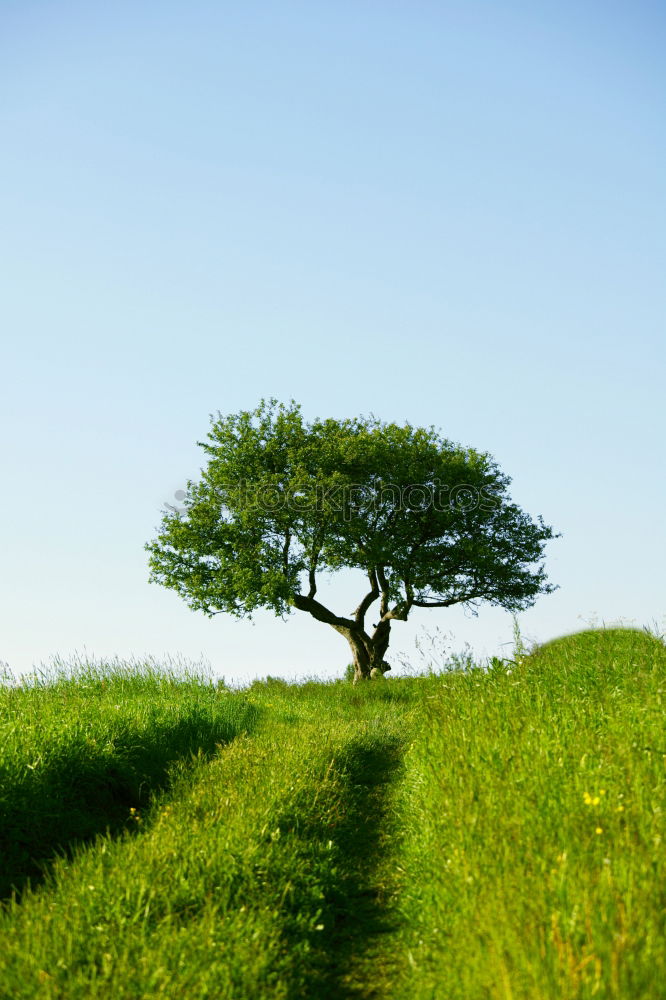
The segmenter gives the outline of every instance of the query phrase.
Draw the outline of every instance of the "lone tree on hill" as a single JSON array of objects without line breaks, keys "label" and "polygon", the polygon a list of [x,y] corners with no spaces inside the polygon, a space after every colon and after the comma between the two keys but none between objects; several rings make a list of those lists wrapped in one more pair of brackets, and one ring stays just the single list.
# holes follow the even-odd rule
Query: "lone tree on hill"
[{"label": "lone tree on hill", "polygon": [[[537,596],[557,589],[547,581],[541,561],[545,542],[557,536],[540,518],[535,523],[506,494],[511,479],[502,474],[491,456],[441,438],[434,428],[426,429],[362,418],[304,421],[298,404],[283,405],[272,399],[249,411],[212,420],[207,442],[198,442],[210,459],[198,482],[189,482],[182,509],[165,512],[157,538],[145,546],[150,554],[150,580],[176,590],[192,609],[249,618],[257,608],[267,607],[282,617],[296,607],[343,634],[352,649],[356,681],[391,669],[385,659],[393,621],[406,621],[413,608],[442,608],[461,603],[475,611],[482,600],[514,612],[532,606]],[[349,616],[336,614],[316,598],[321,574],[343,569],[362,570],[367,586],[359,604]],[[374,625],[365,624],[375,602]]]}]

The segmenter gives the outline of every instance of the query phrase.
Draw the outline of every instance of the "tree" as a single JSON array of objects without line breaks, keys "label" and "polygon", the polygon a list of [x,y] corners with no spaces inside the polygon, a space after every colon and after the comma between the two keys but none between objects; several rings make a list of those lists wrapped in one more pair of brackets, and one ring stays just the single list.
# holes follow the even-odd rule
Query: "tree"
[{"label": "tree", "polygon": [[[272,399],[251,410],[212,420],[207,442],[199,442],[209,459],[199,481],[188,483],[183,509],[165,512],[157,538],[145,546],[150,554],[150,580],[175,590],[193,610],[246,617],[262,606],[283,617],[297,608],[341,633],[351,646],[356,681],[391,669],[385,659],[393,621],[405,621],[414,608],[445,608],[460,603],[475,612],[482,600],[514,612],[531,606],[538,595],[552,592],[541,563],[545,541],[557,537],[539,516],[535,523],[506,494],[511,479],[502,474],[490,455],[442,439],[435,430],[382,422],[375,418],[329,419],[305,422],[295,401],[286,406]],[[329,609],[317,596],[322,575],[344,569],[359,570],[365,578],[365,590],[356,609],[345,617]],[[374,604],[373,625],[365,624]]]}]

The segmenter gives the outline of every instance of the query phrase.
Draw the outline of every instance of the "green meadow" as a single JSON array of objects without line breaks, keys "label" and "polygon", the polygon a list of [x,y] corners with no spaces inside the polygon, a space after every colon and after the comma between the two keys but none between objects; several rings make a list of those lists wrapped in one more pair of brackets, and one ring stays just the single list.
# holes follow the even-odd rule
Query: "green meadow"
[{"label": "green meadow", "polygon": [[408,677],[388,677],[353,687],[347,680],[294,684],[268,679],[234,691],[201,675],[148,664],[79,665],[0,686],[0,994],[1,1000],[105,998],[234,998],[398,998],[402,1000],[563,1000],[586,998],[666,998],[666,853],[663,842],[666,799],[666,647],[659,637],[631,629],[594,629],[500,660]]}]

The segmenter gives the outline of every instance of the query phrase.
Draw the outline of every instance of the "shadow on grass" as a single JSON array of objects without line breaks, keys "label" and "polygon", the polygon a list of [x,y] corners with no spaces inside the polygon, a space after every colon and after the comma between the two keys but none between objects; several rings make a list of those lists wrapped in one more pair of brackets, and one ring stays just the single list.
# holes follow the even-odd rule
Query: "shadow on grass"
[{"label": "shadow on grass", "polygon": [[[307,818],[301,813],[297,822],[298,833],[313,853],[311,873],[324,897],[316,902],[322,910],[318,919],[324,930],[310,932],[308,937],[306,982],[301,977],[290,994],[290,998],[335,998],[341,1000],[365,1000],[382,995],[367,983],[354,983],[354,964],[371,954],[381,935],[397,930],[397,922],[387,907],[377,882],[376,872],[382,858],[379,852],[381,834],[387,820],[387,792],[401,764],[403,745],[398,738],[360,736],[349,743],[334,759],[334,767],[342,779],[342,800],[338,799],[332,815],[323,801],[317,813],[312,808]],[[295,885],[283,929],[286,946],[295,950],[303,945],[302,907],[312,906],[312,893],[307,885],[302,892]],[[282,816],[281,822],[294,829],[293,816]],[[334,850],[326,850],[331,841]]]},{"label": "shadow on grass", "polygon": [[0,899],[9,897],[14,890],[18,899],[28,884],[34,886],[41,883],[57,854],[71,855],[74,848],[106,832],[114,835],[134,826],[130,811],[145,808],[154,793],[169,787],[171,764],[196,755],[212,755],[218,745],[229,743],[242,733],[255,729],[259,711],[255,706],[246,703],[235,706],[226,717],[202,712],[193,712],[174,723],[158,722],[147,732],[133,732],[128,727],[123,733],[110,735],[112,751],[80,741],[62,747],[62,755],[33,771],[19,786],[10,789],[0,801]]}]

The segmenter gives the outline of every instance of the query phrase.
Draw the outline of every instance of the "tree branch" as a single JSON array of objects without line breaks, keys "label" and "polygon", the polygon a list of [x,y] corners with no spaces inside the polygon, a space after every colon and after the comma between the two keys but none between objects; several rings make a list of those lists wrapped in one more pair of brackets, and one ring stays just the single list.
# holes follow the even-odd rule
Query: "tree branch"
[{"label": "tree branch", "polygon": [[407,580],[403,580],[406,595],[405,600],[397,602],[391,610],[389,607],[389,583],[386,577],[383,567],[377,567],[377,574],[382,590],[381,613],[379,623],[392,620],[401,620],[406,621],[413,602],[413,591],[411,586]]},{"label": "tree branch", "polygon": [[410,609],[414,602],[414,591],[411,582],[409,569],[405,571],[405,575],[403,579],[403,582],[405,590],[405,597]]},{"label": "tree branch", "polygon": [[307,597],[299,594],[293,595],[293,603],[296,608],[300,610],[306,611],[318,620],[327,623],[337,630],[342,631],[344,635],[350,630],[357,630],[356,622],[352,619],[344,618],[336,615],[323,605],[309,596]]},{"label": "tree branch", "polygon": [[420,600],[415,600],[412,602],[415,607],[447,607],[459,603],[465,603],[469,601],[484,597],[483,593],[473,592],[473,593],[459,597],[452,598],[442,601],[432,602],[428,602]]},{"label": "tree branch", "polygon": [[321,540],[317,539],[317,534],[314,534],[312,542],[312,549],[310,559],[310,567],[308,573],[310,587],[308,597],[312,600],[315,596],[317,591],[316,578],[316,571],[321,550]]},{"label": "tree branch", "polygon": [[389,608],[388,600],[389,598],[389,584],[383,566],[379,566],[377,569],[377,576],[381,589],[382,595],[380,609],[380,619],[384,617],[388,612]]},{"label": "tree branch", "polygon": [[288,529],[285,533],[285,539],[283,549],[283,565],[285,574],[286,576],[288,572],[289,558],[289,551],[291,539],[291,534]]},{"label": "tree branch", "polygon": [[406,621],[412,606],[415,602],[406,599],[406,600],[398,602],[394,607],[383,616],[382,621],[397,620]]},{"label": "tree branch", "polygon": [[371,585],[371,589],[362,600],[355,612],[355,622],[360,628],[364,628],[365,615],[368,609],[374,601],[378,598],[380,593],[378,584],[376,571],[373,569],[368,570],[368,576]]}]

